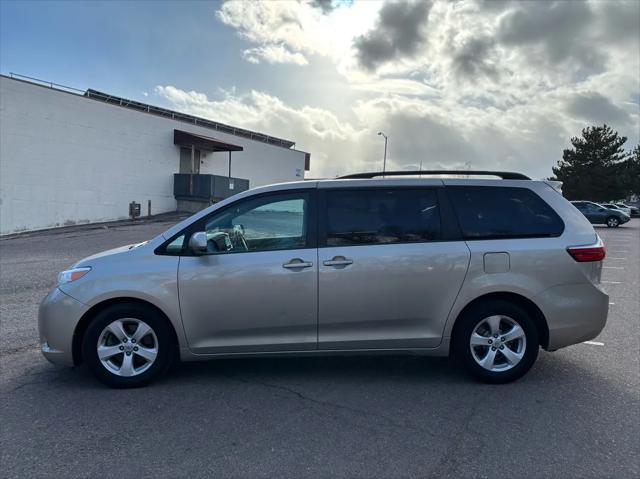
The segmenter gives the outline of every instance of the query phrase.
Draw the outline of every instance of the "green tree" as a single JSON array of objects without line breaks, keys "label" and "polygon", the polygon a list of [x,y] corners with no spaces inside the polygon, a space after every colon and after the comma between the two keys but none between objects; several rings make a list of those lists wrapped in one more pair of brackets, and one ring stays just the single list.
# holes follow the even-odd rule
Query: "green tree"
[{"label": "green tree", "polygon": [[605,124],[601,126],[595,126],[584,128],[580,137],[571,138],[572,148],[563,150],[563,159],[558,162],[557,166],[552,168],[555,178],[563,182],[562,190],[565,197],[574,200],[585,199],[600,202],[626,197],[625,172],[628,155],[622,147],[628,138],[622,136]]},{"label": "green tree", "polygon": [[629,154],[629,155],[623,166],[623,170],[625,190],[625,197],[633,195],[640,196],[640,145],[637,145]]}]

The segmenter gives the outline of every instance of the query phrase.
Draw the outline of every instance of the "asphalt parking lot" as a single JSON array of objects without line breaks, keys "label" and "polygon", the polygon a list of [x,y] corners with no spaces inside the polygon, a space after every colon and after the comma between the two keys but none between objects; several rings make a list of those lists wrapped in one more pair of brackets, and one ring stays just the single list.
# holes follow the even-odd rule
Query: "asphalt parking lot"
[{"label": "asphalt parking lot", "polygon": [[84,367],[71,369],[50,365],[38,351],[36,320],[38,302],[55,283],[56,273],[84,256],[109,248],[146,239],[169,227],[168,222],[57,232],[0,240],[0,362],[0,473],[2,477],[330,477],[640,477],[640,219],[616,229],[596,228],[608,247],[603,280],[611,298],[609,321],[599,338],[552,353],[542,352],[532,371],[518,382],[496,387],[473,382],[446,359],[411,357],[373,357],[223,360],[178,365],[166,378],[143,390],[111,390],[97,383]]}]

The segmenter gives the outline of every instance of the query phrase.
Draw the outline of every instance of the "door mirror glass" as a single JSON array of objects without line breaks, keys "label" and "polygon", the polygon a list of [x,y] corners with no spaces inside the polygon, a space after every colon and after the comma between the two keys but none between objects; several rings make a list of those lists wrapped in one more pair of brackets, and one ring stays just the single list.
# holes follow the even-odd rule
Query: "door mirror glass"
[{"label": "door mirror glass", "polygon": [[189,242],[189,247],[194,253],[198,254],[202,254],[207,252],[208,248],[208,243],[207,234],[203,231],[199,231],[201,232],[196,232],[191,235]]}]

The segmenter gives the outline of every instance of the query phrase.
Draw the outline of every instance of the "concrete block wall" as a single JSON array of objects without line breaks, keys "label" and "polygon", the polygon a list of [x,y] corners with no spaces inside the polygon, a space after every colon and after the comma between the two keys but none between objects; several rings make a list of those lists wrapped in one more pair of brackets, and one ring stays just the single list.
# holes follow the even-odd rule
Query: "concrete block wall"
[{"label": "concrete block wall", "polygon": [[[142,203],[142,212],[146,215],[147,201],[152,200],[152,215],[176,210],[177,204],[173,196],[173,174],[179,170],[179,147],[173,144],[173,130],[180,129],[243,146],[245,151],[232,153],[232,176],[250,179],[251,187],[277,182],[300,180],[304,174],[304,152],[289,149],[223,133],[186,123],[108,104],[81,96],[18,80],[0,77],[0,235],[72,224],[106,221],[127,218],[129,201]],[[228,174],[228,157],[226,153],[207,154],[202,161],[200,173]]]}]

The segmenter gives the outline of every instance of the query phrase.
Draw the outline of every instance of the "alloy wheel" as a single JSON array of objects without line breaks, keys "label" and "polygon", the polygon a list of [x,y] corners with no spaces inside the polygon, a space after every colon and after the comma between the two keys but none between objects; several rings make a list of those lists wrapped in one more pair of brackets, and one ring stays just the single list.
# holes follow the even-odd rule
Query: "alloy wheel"
[{"label": "alloy wheel", "polygon": [[158,340],[154,331],[148,324],[141,320],[133,318],[124,318],[115,320],[105,327],[99,337],[97,344],[97,354],[101,363],[109,372],[118,376],[127,377],[137,376],[150,368],[158,356]]},{"label": "alloy wheel", "polygon": [[473,358],[484,369],[494,372],[503,372],[511,369],[521,362],[526,350],[526,335],[523,329],[513,318],[502,315],[492,315],[480,321],[474,329],[469,340],[469,344]]}]

